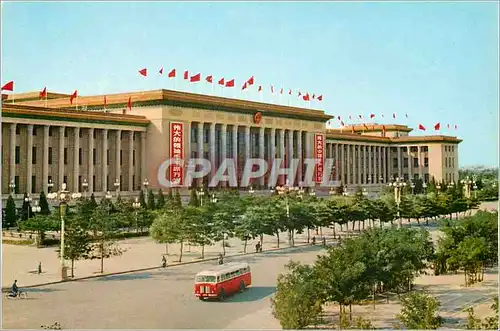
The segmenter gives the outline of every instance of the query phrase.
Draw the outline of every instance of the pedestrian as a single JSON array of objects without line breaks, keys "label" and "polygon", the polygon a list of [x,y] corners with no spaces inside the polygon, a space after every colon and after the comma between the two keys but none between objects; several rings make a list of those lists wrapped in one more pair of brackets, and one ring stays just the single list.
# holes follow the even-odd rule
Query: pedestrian
[{"label": "pedestrian", "polygon": [[42,272],[42,266],[41,262],[39,262],[38,267],[38,274],[39,276]]},{"label": "pedestrian", "polygon": [[315,245],[316,243],[316,238],[317,237],[313,236],[312,241],[312,245]]},{"label": "pedestrian", "polygon": [[323,246],[326,246],[326,239],[323,235],[322,242]]},{"label": "pedestrian", "polygon": [[167,260],[164,254],[162,257],[162,266],[163,268],[167,267]]}]

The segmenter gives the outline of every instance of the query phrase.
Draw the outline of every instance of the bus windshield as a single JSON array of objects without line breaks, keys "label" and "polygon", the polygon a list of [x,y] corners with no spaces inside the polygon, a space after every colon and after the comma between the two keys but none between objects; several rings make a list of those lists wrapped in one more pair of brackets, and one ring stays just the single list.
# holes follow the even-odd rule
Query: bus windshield
[{"label": "bus windshield", "polygon": [[215,283],[216,281],[216,276],[196,276],[195,282],[196,281],[198,283],[206,282],[207,283]]}]

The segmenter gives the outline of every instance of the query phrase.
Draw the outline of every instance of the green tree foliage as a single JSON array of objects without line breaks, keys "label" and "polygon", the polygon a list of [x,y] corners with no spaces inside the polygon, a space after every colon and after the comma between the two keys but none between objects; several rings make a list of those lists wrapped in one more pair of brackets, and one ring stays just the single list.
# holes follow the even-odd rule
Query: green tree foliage
[{"label": "green tree foliage", "polygon": [[65,232],[64,248],[64,252],[65,258],[71,261],[71,277],[74,277],[74,265],[76,260],[84,259],[87,258],[91,251],[91,238],[88,233],[81,225],[76,222],[70,222]]},{"label": "green tree foliage", "polygon": [[141,190],[139,196],[139,201],[142,208],[147,208],[148,206],[146,202],[145,196],[143,190]]},{"label": "green tree foliage", "polygon": [[190,190],[190,194],[189,205],[192,206],[199,206],[200,204],[198,200],[197,193],[196,189],[192,189]]},{"label": "green tree foliage", "polygon": [[182,207],[182,201],[178,188],[175,193],[175,195],[173,200],[174,204],[173,202],[174,207],[178,207],[176,208]]},{"label": "green tree foliage", "polygon": [[182,207],[176,210],[166,210],[158,213],[151,226],[150,231],[152,238],[161,243],[165,243],[166,245],[176,242],[180,244],[180,249],[179,262],[183,261],[182,260],[184,245],[187,241],[193,238],[193,226],[191,222],[192,211]]},{"label": "green tree foliage", "polygon": [[4,228],[8,228],[16,226],[18,218],[16,205],[14,200],[10,194],[7,200],[6,206],[4,209],[4,216],[2,220],[2,227]]},{"label": "green tree foliage", "polygon": [[43,191],[40,193],[39,200],[39,204],[40,210],[39,214],[45,215],[49,215],[51,213],[50,210],[49,205],[45,194]]},{"label": "green tree foliage", "polygon": [[275,297],[271,299],[273,313],[274,317],[278,319],[283,329],[303,329],[307,326],[319,322],[321,317],[323,301],[318,290],[318,286],[315,282],[314,270],[311,266],[297,264],[299,263],[291,262],[286,266],[289,272],[278,277]]},{"label": "green tree foliage", "polygon": [[438,300],[424,293],[416,292],[412,292],[402,298],[401,302],[402,306],[402,310],[397,316],[398,320],[408,329],[438,329],[442,323],[442,318],[436,314],[440,304]]},{"label": "green tree foliage", "polygon": [[23,199],[23,203],[19,214],[21,222],[26,220],[31,217],[33,217],[33,214],[31,206],[29,201],[27,201],[28,197],[28,195],[29,194],[25,193]]},{"label": "green tree foliage", "polygon": [[37,233],[36,240],[37,245],[39,248],[42,244],[45,237],[45,233],[49,231],[56,231],[61,229],[59,212],[58,210],[51,215],[46,215],[38,214],[31,218],[26,220],[21,223],[21,230],[26,231],[32,231]]},{"label": "green tree foliage", "polygon": [[156,209],[155,198],[153,191],[151,189],[148,191],[147,200],[147,208],[150,210],[154,210]]},{"label": "green tree foliage", "polygon": [[162,190],[160,189],[159,188],[158,194],[156,206],[159,209],[161,209],[165,207],[166,201],[165,203],[165,198]]}]

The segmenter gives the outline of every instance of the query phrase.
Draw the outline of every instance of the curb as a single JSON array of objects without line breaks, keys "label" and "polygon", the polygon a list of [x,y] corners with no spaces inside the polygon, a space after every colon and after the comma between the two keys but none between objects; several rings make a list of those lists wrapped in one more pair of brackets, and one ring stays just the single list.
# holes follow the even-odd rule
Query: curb
[{"label": "curb", "polygon": [[[35,288],[49,285],[53,285],[63,283],[75,282],[85,280],[104,277],[107,277],[115,275],[119,275],[138,272],[159,269],[165,269],[161,266],[153,266],[155,267],[150,267],[107,273],[97,275],[87,276],[64,280],[55,281],[33,285],[23,286],[19,289],[24,289]],[[268,252],[271,252],[287,250],[293,250],[313,245],[309,243],[306,243],[288,247],[273,248],[259,252],[239,253],[226,256],[229,257],[238,257],[250,255],[264,254]],[[177,263],[169,265],[164,268],[168,268],[212,261],[216,261],[218,257],[213,258],[195,260]],[[9,292],[11,288],[9,287],[2,287],[2,293]],[[322,247],[318,244],[314,246]]]}]

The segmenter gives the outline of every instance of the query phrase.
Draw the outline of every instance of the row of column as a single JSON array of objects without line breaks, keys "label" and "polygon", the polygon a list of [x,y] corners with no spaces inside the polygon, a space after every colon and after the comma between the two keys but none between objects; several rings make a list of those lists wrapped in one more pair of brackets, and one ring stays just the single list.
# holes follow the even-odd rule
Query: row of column
[{"label": "row of column", "polygon": [[[103,191],[107,189],[108,185],[107,181],[108,171],[108,133],[109,129],[100,129],[77,127],[71,127],[59,126],[58,145],[58,175],[59,183],[54,183],[56,189],[61,188],[65,172],[67,166],[64,164],[65,134],[65,129],[72,128],[74,133],[72,181],[73,183],[72,191],[77,192],[81,167],[88,166],[87,180],[89,192],[94,192],[93,181],[92,179],[95,174],[94,165],[94,153],[95,145],[94,130],[101,130],[103,139],[102,144],[102,177],[101,179]],[[43,127],[42,171],[42,190],[48,193],[49,171],[50,166],[49,163],[49,125],[36,125]],[[32,164],[33,154],[34,124],[27,124],[27,131],[26,188],[25,192],[31,193],[33,188],[31,179],[33,174],[33,168]],[[14,179],[16,175],[15,151],[17,142],[16,135],[16,122],[10,125],[10,148],[9,181]],[[129,143],[128,147],[129,153],[128,165],[129,169],[127,182],[129,191],[133,191],[133,186],[134,164],[133,160],[134,142],[134,135],[136,131],[128,130]],[[80,166],[79,161],[80,137],[80,130],[88,130],[88,164]],[[121,142],[122,130],[111,130],[116,135],[115,158],[116,162],[115,167],[115,176],[119,179],[121,175],[120,152],[122,149]],[[141,178],[146,178],[146,132],[141,132],[141,148],[140,157],[141,161],[140,166]],[[24,191],[19,187],[20,191]]]},{"label": "row of column", "polygon": [[[291,163],[293,158],[299,159],[300,164],[297,171],[297,177],[299,182],[303,179],[302,166],[303,159],[307,157],[313,157],[311,153],[311,145],[313,133],[302,131],[268,128],[258,127],[258,135],[259,139],[258,152],[258,159],[265,159],[265,142],[266,130],[268,130],[270,139],[268,141],[269,155],[268,166],[272,166],[275,156],[285,160],[285,152],[287,156],[287,162],[282,166],[289,168],[291,172],[286,176],[292,185],[295,181],[291,179],[293,175],[291,167]],[[216,123],[206,123],[209,125],[208,158],[212,165],[216,164]],[[203,156],[204,150],[204,129],[205,123],[197,122],[197,155]],[[221,132],[220,136],[222,149],[219,152],[223,161],[227,156],[227,139],[228,125],[219,123]],[[240,126],[236,125],[232,125],[232,149],[231,153],[233,158],[238,162],[238,135]],[[244,134],[244,145],[243,149],[244,159],[250,159],[250,140],[251,126],[243,126]],[[258,184],[265,185],[265,177],[263,176],[258,179]],[[303,153],[302,142],[302,138],[305,133],[305,153]],[[211,174],[213,177],[217,170],[213,165]],[[285,179],[281,175],[279,184],[283,185]],[[287,143],[285,140],[285,132],[287,135]],[[296,140],[296,148],[293,147]],[[236,164],[237,169],[239,164]]]}]

